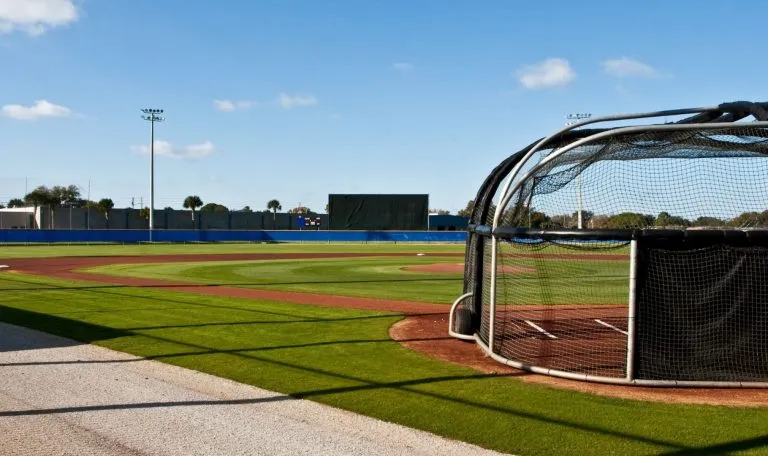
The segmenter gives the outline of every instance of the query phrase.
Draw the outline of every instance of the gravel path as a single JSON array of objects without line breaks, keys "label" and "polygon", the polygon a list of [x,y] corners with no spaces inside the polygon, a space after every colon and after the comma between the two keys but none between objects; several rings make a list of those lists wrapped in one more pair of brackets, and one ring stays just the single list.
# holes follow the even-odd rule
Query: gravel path
[{"label": "gravel path", "polygon": [[140,358],[0,322],[0,417],[0,455],[207,455],[441,455],[488,455],[499,454],[466,444],[304,400],[300,400],[205,374]]}]

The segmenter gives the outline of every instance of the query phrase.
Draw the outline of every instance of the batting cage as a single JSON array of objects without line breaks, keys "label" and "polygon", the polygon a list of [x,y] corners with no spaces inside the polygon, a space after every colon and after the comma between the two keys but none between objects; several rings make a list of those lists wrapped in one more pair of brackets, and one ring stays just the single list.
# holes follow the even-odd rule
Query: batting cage
[{"label": "batting cage", "polygon": [[388,231],[392,230],[415,231],[428,231],[428,195],[424,194],[330,194],[328,206],[329,218],[329,230],[340,230]]},{"label": "batting cage", "polygon": [[[465,258],[464,291],[451,308],[448,331],[452,336],[473,341],[497,361],[523,370],[560,377],[616,384],[751,387],[768,387],[768,103],[734,102],[717,106],[591,118],[568,126],[534,143],[500,163],[480,186],[471,215]],[[605,128],[584,128],[600,122]]]}]

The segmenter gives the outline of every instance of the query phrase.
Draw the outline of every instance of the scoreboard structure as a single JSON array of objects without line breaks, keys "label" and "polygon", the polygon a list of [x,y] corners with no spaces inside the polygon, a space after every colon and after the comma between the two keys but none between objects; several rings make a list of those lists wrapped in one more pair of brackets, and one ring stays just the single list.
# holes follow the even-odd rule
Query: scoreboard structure
[{"label": "scoreboard structure", "polygon": [[428,231],[428,219],[429,195],[425,194],[330,194],[328,206],[330,230],[400,231]]}]

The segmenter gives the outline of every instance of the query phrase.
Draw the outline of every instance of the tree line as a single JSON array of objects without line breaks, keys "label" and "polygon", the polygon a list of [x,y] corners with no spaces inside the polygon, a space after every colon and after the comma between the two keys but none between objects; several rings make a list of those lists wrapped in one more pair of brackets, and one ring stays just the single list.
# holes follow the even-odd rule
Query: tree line
[{"label": "tree line", "polygon": [[[732,219],[726,219],[709,216],[699,216],[692,220],[663,211],[656,215],[633,212],[624,212],[612,215],[595,214],[591,211],[584,210],[582,214],[582,227],[592,229],[649,228],[653,227],[662,228],[717,227],[763,227],[768,226],[768,210],[761,213],[755,212],[745,212]],[[522,222],[532,228],[543,229],[572,229],[578,227],[578,212],[551,216],[534,209],[521,215]],[[528,217],[527,224],[524,218]]]},{"label": "tree line", "polygon": [[[586,210],[582,210],[582,228],[595,229],[648,228],[652,227],[675,228],[704,227],[734,227],[747,228],[768,227],[768,210],[760,212],[754,211],[744,212],[733,218],[721,218],[710,216],[701,216],[690,219],[663,211],[656,215],[633,212],[624,212],[612,215],[599,214]],[[532,207],[528,210],[521,210],[519,215],[515,216],[513,210],[507,210],[501,219],[508,222],[514,217],[518,220],[517,224],[526,227],[538,229],[573,229],[578,227],[578,211],[570,214],[549,215]],[[474,203],[471,199],[465,208],[459,211],[458,215],[469,217],[474,207]],[[491,205],[489,213],[491,217],[495,212],[495,205]]]},{"label": "tree line", "polygon": [[[87,208],[93,209],[103,214],[106,219],[108,220],[110,210],[114,209],[114,202],[108,198],[101,199],[97,201],[92,201],[82,198],[79,187],[75,185],[63,186],[57,186],[52,187],[42,186],[38,186],[22,198],[15,198],[10,200],[8,204],[9,208],[34,206],[35,210],[39,207],[48,207],[50,211],[51,220],[53,220],[55,209],[60,207]],[[0,204],[0,208],[4,207]]]},{"label": "tree line", "polygon": [[[108,220],[110,211],[116,206],[111,198],[105,198],[95,201],[84,199],[78,186],[74,185],[62,186],[58,185],[50,187],[43,185],[35,188],[21,198],[13,198],[7,203],[7,208],[34,207],[35,209],[45,207],[49,208],[52,219],[56,208],[66,207],[77,208],[88,208],[93,209],[102,214]],[[229,212],[230,210],[227,206],[213,202],[206,203],[197,195],[188,195],[182,202],[182,208],[190,210],[192,220],[195,221],[195,212]],[[271,199],[266,204],[264,212],[272,213],[274,218],[277,212],[283,209],[279,200]],[[298,206],[286,211],[290,214],[299,214],[316,215],[316,213],[306,206]],[[142,218],[149,219],[149,207],[139,208],[138,215]],[[246,206],[239,211],[246,212],[256,212],[250,206]],[[0,209],[5,208],[1,203]],[[171,210],[171,206],[164,209]]]},{"label": "tree line", "polygon": [[[61,207],[84,208],[90,208],[102,213],[108,221],[109,211],[113,209],[115,205],[112,199],[104,198],[97,201],[91,201],[83,199],[79,187],[75,185],[61,186],[38,186],[22,198],[14,198],[8,202],[7,207],[12,208],[34,206],[36,211],[38,207],[48,207],[53,215],[55,209]],[[189,210],[193,222],[196,212],[229,212],[230,210],[227,206],[213,202],[204,203],[199,195],[188,195],[182,202],[182,207]],[[282,205],[278,199],[270,199],[266,204],[264,212],[272,213],[274,220],[277,212],[282,210]],[[311,216],[319,214],[305,206],[300,205],[288,210],[287,214],[305,214]],[[149,207],[144,207],[139,210],[139,217],[149,219]],[[450,211],[439,209],[431,209],[429,213],[442,214],[450,214]],[[257,212],[247,205],[239,211],[244,212]],[[326,204],[324,213],[328,213],[328,205]],[[4,205],[0,204],[0,209],[4,208]],[[164,209],[171,210],[171,206]]]}]

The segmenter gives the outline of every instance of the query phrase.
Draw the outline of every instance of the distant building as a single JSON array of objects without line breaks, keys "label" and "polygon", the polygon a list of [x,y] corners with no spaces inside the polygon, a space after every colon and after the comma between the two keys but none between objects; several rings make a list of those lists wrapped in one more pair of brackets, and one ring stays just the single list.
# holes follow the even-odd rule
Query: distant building
[{"label": "distant building", "polygon": [[469,218],[456,215],[431,214],[428,216],[429,224],[429,231],[462,231],[466,230],[468,226]]},{"label": "distant building", "polygon": [[41,225],[41,213],[40,208],[30,207],[17,207],[13,208],[4,208],[0,209],[0,229],[28,229],[39,228]]}]

